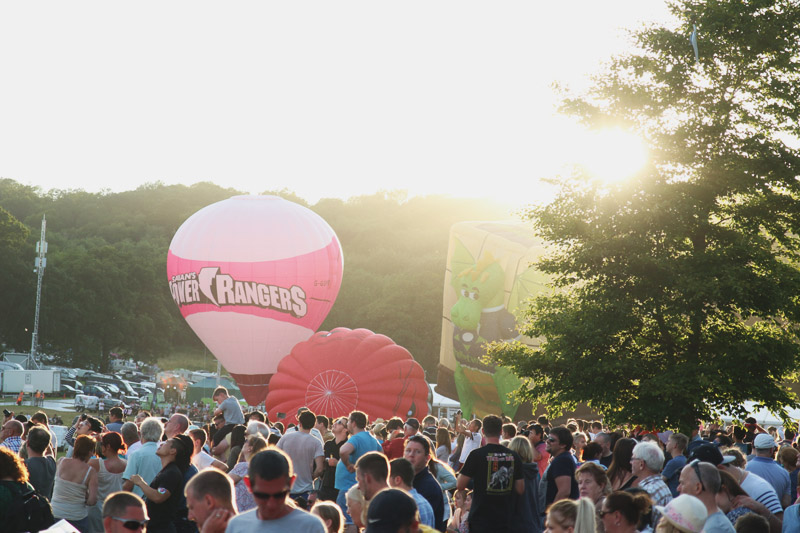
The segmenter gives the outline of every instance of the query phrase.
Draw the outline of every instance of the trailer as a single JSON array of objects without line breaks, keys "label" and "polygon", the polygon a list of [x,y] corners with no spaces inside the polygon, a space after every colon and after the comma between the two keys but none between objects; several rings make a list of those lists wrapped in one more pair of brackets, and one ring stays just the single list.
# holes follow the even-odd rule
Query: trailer
[{"label": "trailer", "polygon": [[0,389],[3,393],[14,394],[21,392],[28,393],[32,393],[38,390],[46,394],[59,393],[61,389],[61,374],[59,370],[3,370],[0,376]]}]

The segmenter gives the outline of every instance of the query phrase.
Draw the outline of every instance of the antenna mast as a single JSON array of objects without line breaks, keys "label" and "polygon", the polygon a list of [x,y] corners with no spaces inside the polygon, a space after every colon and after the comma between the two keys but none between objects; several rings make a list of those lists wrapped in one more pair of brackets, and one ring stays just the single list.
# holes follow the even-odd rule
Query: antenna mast
[{"label": "antenna mast", "polygon": [[45,239],[46,229],[46,217],[43,215],[40,240],[36,245],[37,256],[35,259],[35,266],[34,271],[38,276],[34,325],[32,337],[32,341],[29,359],[27,365],[28,369],[35,368],[39,368],[36,359],[38,340],[38,333],[43,275],[46,267],[46,261],[47,243]]}]

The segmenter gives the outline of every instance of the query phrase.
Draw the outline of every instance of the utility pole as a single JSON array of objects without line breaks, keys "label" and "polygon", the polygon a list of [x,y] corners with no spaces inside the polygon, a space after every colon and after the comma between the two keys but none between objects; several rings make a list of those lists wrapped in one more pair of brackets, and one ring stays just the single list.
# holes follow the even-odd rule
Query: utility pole
[{"label": "utility pole", "polygon": [[45,239],[46,229],[46,217],[43,215],[40,240],[36,245],[37,256],[35,259],[35,265],[34,272],[38,274],[37,291],[36,297],[35,316],[30,354],[26,366],[29,369],[38,367],[36,359],[38,340],[38,332],[40,312],[40,307],[43,277],[46,266],[46,261],[47,243]]}]

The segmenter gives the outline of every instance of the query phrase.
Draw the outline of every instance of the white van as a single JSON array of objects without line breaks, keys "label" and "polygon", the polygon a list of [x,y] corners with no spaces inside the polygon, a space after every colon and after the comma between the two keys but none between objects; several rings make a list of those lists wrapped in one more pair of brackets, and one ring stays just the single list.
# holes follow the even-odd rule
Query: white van
[{"label": "white van", "polygon": [[75,404],[74,404],[76,412],[88,411],[90,410],[97,411],[99,406],[100,399],[96,396],[92,396],[88,395],[79,394],[75,396]]}]

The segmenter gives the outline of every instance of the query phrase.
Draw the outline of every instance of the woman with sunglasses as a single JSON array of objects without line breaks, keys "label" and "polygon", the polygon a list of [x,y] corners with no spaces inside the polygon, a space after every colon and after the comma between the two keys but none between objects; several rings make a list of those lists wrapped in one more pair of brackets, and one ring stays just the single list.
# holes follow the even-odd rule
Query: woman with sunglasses
[{"label": "woman with sunglasses", "polygon": [[[192,445],[190,439],[184,435],[179,435],[166,441],[157,449],[156,454],[160,459],[162,464],[162,469],[149,485],[137,474],[131,476],[130,481],[142,490],[146,499],[147,510],[150,520],[148,527],[148,533],[176,533],[174,522],[184,485],[184,475],[189,466],[191,459]],[[184,439],[190,443],[185,444]]]},{"label": "woman with sunglasses", "polygon": [[644,492],[639,492],[635,495],[624,491],[616,491],[608,495],[603,502],[601,510],[599,514],[606,533],[635,533],[642,516],[648,514],[652,506],[651,498]]},{"label": "woman with sunglasses", "polygon": [[267,448],[267,441],[259,434],[249,436],[242,447],[242,454],[244,457],[244,461],[239,463],[231,470],[229,474],[234,484],[236,501],[239,512],[243,512],[256,507],[256,504],[243,479],[247,474],[250,461],[255,454]]}]

